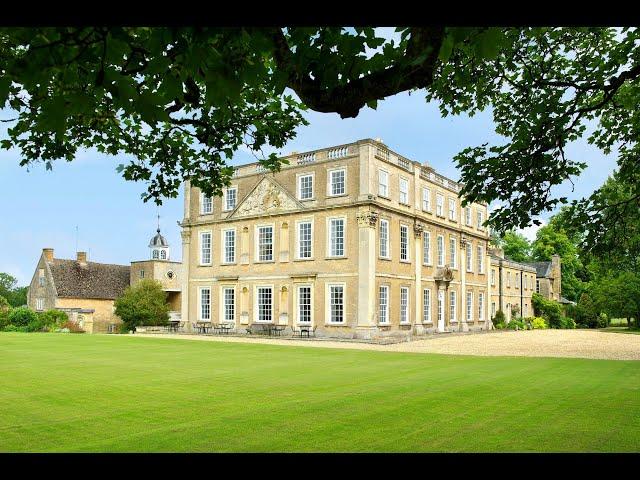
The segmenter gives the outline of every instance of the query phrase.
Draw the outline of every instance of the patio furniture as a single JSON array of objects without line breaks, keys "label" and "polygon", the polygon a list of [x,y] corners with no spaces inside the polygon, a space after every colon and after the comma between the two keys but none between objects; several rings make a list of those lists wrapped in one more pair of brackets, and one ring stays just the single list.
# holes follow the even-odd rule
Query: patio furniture
[{"label": "patio furniture", "polygon": [[176,332],[177,334],[180,322],[176,320],[170,320],[168,326],[168,331],[171,332]]},{"label": "patio furniture", "polygon": [[235,324],[231,323],[223,323],[219,325],[220,331],[220,333],[227,334],[235,327]]},{"label": "patio furniture", "polygon": [[276,336],[281,336],[282,331],[284,331],[286,327],[287,326],[282,325],[278,326],[275,325],[270,327],[269,333],[270,335],[272,334]]},{"label": "patio furniture", "polygon": [[310,334],[315,332],[315,330],[317,326],[306,325],[302,325],[297,328],[294,326],[292,326],[292,329],[294,336],[298,336],[301,338],[305,336],[310,339]]}]

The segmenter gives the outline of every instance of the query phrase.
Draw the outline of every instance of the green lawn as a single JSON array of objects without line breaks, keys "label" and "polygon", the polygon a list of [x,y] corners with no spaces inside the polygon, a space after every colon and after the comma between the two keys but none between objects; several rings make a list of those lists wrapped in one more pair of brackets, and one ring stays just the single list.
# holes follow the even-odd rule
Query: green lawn
[{"label": "green lawn", "polygon": [[609,327],[605,328],[599,329],[600,331],[617,333],[632,334],[640,334],[640,329],[638,329],[634,327],[630,328],[626,327]]},{"label": "green lawn", "polygon": [[629,361],[496,357],[492,358],[396,353],[111,336],[0,333],[0,451],[359,451],[640,451],[640,363]]}]

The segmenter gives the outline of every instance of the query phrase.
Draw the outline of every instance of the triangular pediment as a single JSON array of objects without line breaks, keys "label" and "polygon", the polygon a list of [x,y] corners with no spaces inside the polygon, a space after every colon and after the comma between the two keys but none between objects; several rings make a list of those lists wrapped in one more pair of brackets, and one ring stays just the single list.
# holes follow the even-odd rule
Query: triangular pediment
[{"label": "triangular pediment", "polygon": [[304,209],[303,205],[274,179],[264,176],[253,189],[227,218],[234,218],[254,215],[280,213],[288,211]]}]

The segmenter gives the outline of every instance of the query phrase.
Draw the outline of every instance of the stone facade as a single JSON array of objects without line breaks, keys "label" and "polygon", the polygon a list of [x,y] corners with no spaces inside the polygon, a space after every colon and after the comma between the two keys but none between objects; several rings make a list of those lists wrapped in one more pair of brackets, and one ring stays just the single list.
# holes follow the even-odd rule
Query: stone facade
[{"label": "stone facade", "polygon": [[[235,322],[237,329],[259,323],[272,323],[291,327],[309,323],[316,328],[316,335],[355,338],[382,335],[408,335],[430,331],[490,328],[488,233],[482,224],[487,217],[487,206],[475,204],[464,210],[458,197],[459,185],[435,172],[431,167],[403,158],[378,141],[366,139],[354,143],[286,157],[289,163],[276,173],[264,172],[258,163],[237,167],[232,183],[221,198],[205,199],[198,188],[186,184],[183,228],[182,319]],[[451,266],[451,281],[435,283],[445,265]]]},{"label": "stone facade", "polygon": [[490,277],[491,297],[490,314],[492,318],[498,310],[502,310],[508,322],[513,316],[512,310],[517,306],[517,312],[516,316],[527,317],[533,316],[533,311],[531,299],[536,287],[536,269],[528,264],[516,262],[505,258],[502,249],[490,249],[491,269]]}]

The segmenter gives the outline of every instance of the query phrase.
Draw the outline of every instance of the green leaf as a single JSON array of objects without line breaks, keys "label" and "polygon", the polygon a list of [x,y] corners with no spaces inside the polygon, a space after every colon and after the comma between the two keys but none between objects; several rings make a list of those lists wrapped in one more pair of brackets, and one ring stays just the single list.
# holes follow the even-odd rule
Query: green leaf
[{"label": "green leaf", "polygon": [[0,77],[0,108],[4,108],[6,102],[10,92],[11,84],[11,80],[6,77]]},{"label": "green leaf", "polygon": [[378,101],[375,99],[367,102],[367,106],[372,109],[376,110],[377,108]]}]

